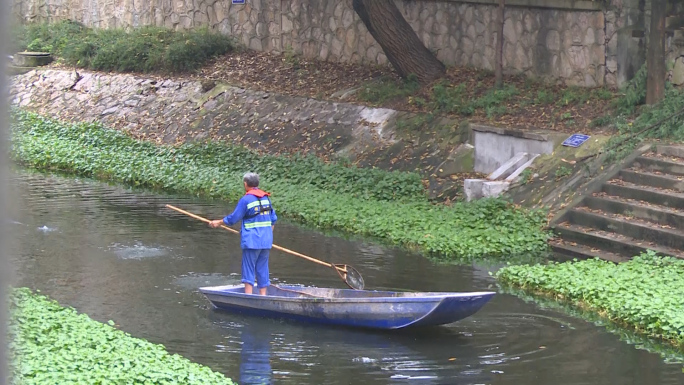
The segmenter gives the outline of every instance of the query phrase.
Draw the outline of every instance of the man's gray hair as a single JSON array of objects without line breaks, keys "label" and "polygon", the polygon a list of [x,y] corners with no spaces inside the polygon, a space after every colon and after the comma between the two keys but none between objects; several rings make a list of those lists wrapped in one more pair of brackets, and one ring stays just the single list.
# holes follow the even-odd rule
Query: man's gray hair
[{"label": "man's gray hair", "polygon": [[258,187],[259,185],[259,175],[255,173],[249,172],[244,175],[243,180],[247,185],[249,187]]}]

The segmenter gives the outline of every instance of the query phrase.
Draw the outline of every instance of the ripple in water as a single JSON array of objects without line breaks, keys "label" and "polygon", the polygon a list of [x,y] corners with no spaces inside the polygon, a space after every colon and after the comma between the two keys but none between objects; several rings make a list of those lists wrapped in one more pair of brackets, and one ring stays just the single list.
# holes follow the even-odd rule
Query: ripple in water
[{"label": "ripple in water", "polygon": [[109,249],[115,253],[119,258],[124,259],[134,259],[139,260],[148,258],[152,258],[164,256],[168,254],[168,251],[166,249],[158,247],[151,247],[138,243],[132,246],[129,246],[117,244],[112,245]]},{"label": "ripple in water", "polygon": [[366,357],[357,357],[353,359],[353,362],[355,362],[367,364],[373,364],[377,362],[379,360]]},{"label": "ripple in water", "polygon": [[42,232],[47,233],[55,231],[57,231],[57,228],[52,228],[44,225],[42,226],[37,228],[37,230]]},{"label": "ripple in water", "polygon": [[[485,354],[479,355],[479,364],[484,365],[500,365],[519,360],[528,361],[537,361],[549,359],[559,354],[558,349],[549,349],[543,345],[551,344],[559,338],[559,333],[568,330],[575,329],[572,325],[555,318],[536,314],[490,314],[485,322],[481,323],[471,322],[461,334],[468,336],[478,335],[479,348],[484,350]],[[532,334],[536,338],[518,338],[522,335]]]}]

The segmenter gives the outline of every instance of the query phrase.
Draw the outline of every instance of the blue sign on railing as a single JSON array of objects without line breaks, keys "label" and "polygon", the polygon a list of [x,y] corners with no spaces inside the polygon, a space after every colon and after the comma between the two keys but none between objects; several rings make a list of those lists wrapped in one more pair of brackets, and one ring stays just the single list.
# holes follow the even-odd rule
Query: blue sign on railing
[{"label": "blue sign on railing", "polygon": [[590,136],[581,134],[573,134],[562,143],[563,146],[575,147],[575,148],[580,146],[581,145],[587,140],[591,137]]},{"label": "blue sign on railing", "polygon": [[245,4],[245,0],[232,0],[232,4]]}]

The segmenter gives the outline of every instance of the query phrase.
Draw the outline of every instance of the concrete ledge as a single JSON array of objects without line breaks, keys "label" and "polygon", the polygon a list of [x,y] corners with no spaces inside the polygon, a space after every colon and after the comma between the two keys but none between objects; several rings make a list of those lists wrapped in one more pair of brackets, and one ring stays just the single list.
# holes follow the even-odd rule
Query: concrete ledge
[{"label": "concrete ledge", "polygon": [[510,183],[505,181],[489,181],[481,179],[464,179],[464,190],[467,201],[477,200],[478,199],[492,197],[497,197],[504,193],[509,187]]},{"label": "concrete ledge", "polygon": [[[551,9],[565,9],[581,11],[599,11],[603,9],[603,4],[599,1],[577,0],[506,0],[505,7],[512,7],[510,6],[518,7],[546,8]],[[444,0],[450,2],[469,3],[491,5],[498,5],[498,0]]]},{"label": "concrete ledge", "polygon": [[484,125],[474,124],[470,124],[471,130],[481,132],[495,133],[496,134],[507,136],[540,141],[546,141],[550,140],[550,135],[546,133],[538,132],[527,130],[523,130],[490,126]]},{"label": "concrete ledge", "polygon": [[[557,134],[550,132],[530,132],[514,129],[510,129],[480,125],[471,125],[470,127],[472,134],[472,143],[475,147],[474,156],[474,171],[483,173],[490,174],[509,161],[519,153],[536,154],[552,154],[556,145]],[[518,166],[522,165],[523,161]]]}]

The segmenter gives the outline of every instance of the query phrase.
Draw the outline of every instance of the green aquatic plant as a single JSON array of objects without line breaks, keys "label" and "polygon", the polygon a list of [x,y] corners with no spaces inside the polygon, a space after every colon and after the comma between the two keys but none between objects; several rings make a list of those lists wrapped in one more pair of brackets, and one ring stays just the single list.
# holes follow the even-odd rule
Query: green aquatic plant
[{"label": "green aquatic plant", "polygon": [[59,170],[85,176],[174,192],[235,201],[245,192],[239,182],[244,171],[251,170],[262,174],[264,188],[271,191],[279,212],[304,224],[378,238],[390,243],[418,250],[442,259],[469,259],[483,256],[505,258],[509,256],[546,250],[548,234],[544,229],[546,219],[544,211],[523,209],[500,199],[485,199],[469,203],[461,202],[448,206],[430,204],[417,174],[348,167],[333,163],[328,164],[311,157],[280,157],[261,155],[244,148],[219,144],[189,144],[178,146],[158,146],[148,142],[135,140],[119,132],[94,124],[66,124],[22,111],[13,111],[11,151],[13,158],[18,163],[43,169]]},{"label": "green aquatic plant", "polygon": [[188,144],[181,146],[156,146],[149,142],[137,141],[118,131],[105,128],[98,124],[60,124],[57,120],[46,119],[34,114],[14,111],[13,139],[15,154],[20,155],[16,160],[27,161],[36,167],[48,166],[53,169],[72,170],[84,175],[105,179],[111,178],[128,183],[216,197],[220,197],[234,185],[235,179],[226,179],[230,174],[256,170],[271,180],[287,180],[289,184],[296,186],[303,185],[317,187],[329,193],[348,194],[355,198],[385,201],[428,201],[419,173],[388,172],[377,169],[366,169],[346,166],[336,163],[324,163],[313,155],[305,156],[282,157],[260,154],[241,146],[229,146],[212,142]]},{"label": "green aquatic plant", "polygon": [[638,332],[647,336],[667,341],[684,350],[684,261],[669,257],[660,257],[650,251],[625,262],[618,264],[597,259],[559,263],[539,264],[532,266],[510,266],[503,268],[496,273],[496,277],[502,284],[520,288],[527,292],[551,297],[597,313],[609,320],[623,326],[631,327]]},{"label": "green aquatic plant", "polygon": [[9,301],[10,317],[8,332],[11,383],[24,385],[41,384],[198,384],[234,385],[231,380],[207,367],[192,362],[176,354],[169,354],[163,346],[130,336],[129,334],[115,328],[113,320],[105,324],[93,320],[84,314],[80,314],[73,308],[60,306],[57,302],[26,288],[12,289]]},{"label": "green aquatic plant", "polygon": [[567,302],[560,302],[544,296],[534,295],[529,294],[524,290],[508,285],[499,285],[499,292],[516,296],[528,303],[533,303],[540,308],[564,313],[574,317],[582,319],[604,328],[610,333],[616,335],[622,341],[643,350],[660,355],[666,363],[684,363],[684,351],[671,344],[665,343],[662,340],[649,337],[639,333],[632,329],[625,328],[624,325],[609,320],[594,311],[588,310],[571,304]]}]

